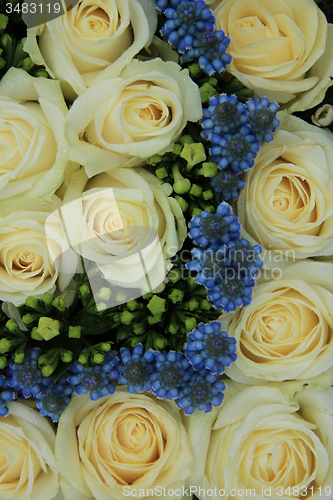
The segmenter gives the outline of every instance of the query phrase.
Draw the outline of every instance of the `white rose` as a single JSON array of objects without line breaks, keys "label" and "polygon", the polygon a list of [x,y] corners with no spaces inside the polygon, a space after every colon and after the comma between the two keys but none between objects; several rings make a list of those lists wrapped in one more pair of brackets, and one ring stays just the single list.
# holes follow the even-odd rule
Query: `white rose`
[{"label": "white rose", "polygon": [[331,48],[333,41],[333,25],[328,24],[323,13],[318,7],[314,0],[281,0],[277,3],[267,0],[254,0],[250,3],[246,0],[222,0],[214,3],[217,28],[224,30],[231,40],[228,50],[233,59],[229,71],[247,87],[253,90],[260,97],[267,96],[270,100],[288,104],[289,112],[301,111],[315,106],[323,100],[326,90],[331,84],[330,76],[333,72],[333,56]]},{"label": "white rose", "polygon": [[41,416],[37,410],[30,408],[23,402],[7,402],[9,413],[7,417],[0,417],[0,459],[1,463],[0,496],[2,500],[25,500],[29,499],[40,500],[48,500],[55,499],[59,489],[58,474],[54,458],[55,432],[47,419]]},{"label": "white rose", "polygon": [[[266,386],[240,387],[229,380],[225,401],[213,426],[209,417],[201,424],[212,428],[207,455],[196,456],[193,467],[199,475],[204,470],[204,476],[201,483],[202,493],[196,494],[200,500],[216,499],[226,499],[244,500],[250,497],[256,500],[270,498],[274,500],[292,498],[311,498],[318,500],[324,495],[330,498],[333,490],[333,388],[324,391],[307,387],[293,397],[294,392],[303,388],[294,383]],[[189,418],[194,421],[199,417],[196,413]]]},{"label": "white rose", "polygon": [[66,118],[65,133],[71,147],[71,159],[83,165],[89,177],[110,169],[122,166],[133,166],[142,164],[144,159],[156,153],[164,153],[179,135],[188,121],[198,121],[202,115],[202,109],[199,88],[191,79],[187,70],[181,70],[180,66],[173,62],[164,62],[158,58],[151,61],[133,61],[124,69],[119,78],[107,79],[95,84],[76,99]]},{"label": "white rose", "polygon": [[[0,203],[0,300],[10,302],[17,306],[23,304],[28,296],[41,297],[45,292],[54,293],[57,287],[61,293],[66,289],[76,269],[77,263],[77,258],[73,251],[69,249],[67,241],[62,237],[61,228],[55,226],[49,228],[49,235],[46,234],[45,222],[50,212],[60,206],[60,200],[54,197],[51,203],[46,202],[42,199],[26,197],[12,197]],[[61,264],[61,255],[66,251],[64,262]],[[55,267],[56,258],[60,256]],[[35,211],[30,211],[33,205]]]},{"label": "white rose", "polygon": [[265,144],[256,157],[255,166],[247,171],[244,178],[246,185],[240,194],[237,204],[237,213],[244,230],[264,248],[262,258],[267,266],[273,266],[271,257],[274,252],[276,256],[281,256],[280,260],[289,258],[300,259],[311,256],[333,256],[333,134],[329,131],[308,124],[299,118],[287,116],[282,122],[271,143]]},{"label": "white rose", "polygon": [[[189,476],[192,463],[192,456],[187,435],[175,402],[165,402],[148,395],[128,393],[125,387],[117,388],[114,395],[94,401],[90,400],[89,396],[74,396],[60,417],[56,440],[55,454],[61,480],[62,491],[66,500],[77,498],[81,500],[122,500],[135,492],[140,498],[147,497],[155,500],[159,497],[154,494],[154,488],[159,487],[169,489],[182,489],[185,479]],[[168,499],[181,498],[182,494],[176,494]]]},{"label": "white rose", "polygon": [[6,198],[20,194],[49,198],[59,187],[63,180],[65,171],[69,164],[69,147],[64,135],[64,128],[65,116],[68,110],[62,94],[59,82],[43,78],[34,78],[21,69],[11,68],[0,82],[0,199]]},{"label": "white rose", "polygon": [[181,210],[176,200],[169,196],[173,190],[170,185],[159,180],[152,174],[141,168],[131,169],[118,168],[94,177],[89,180],[83,169],[72,176],[72,182],[67,189],[61,210],[71,245],[82,256],[96,263],[105,278],[112,284],[126,288],[140,288],[148,292],[160,285],[165,277],[166,272],[171,268],[170,258],[179,250],[186,236],[186,224]]},{"label": "white rose", "polygon": [[227,375],[236,381],[256,385],[262,381],[305,380],[309,382],[317,376],[316,382],[332,385],[333,379],[333,264],[306,260],[286,268],[279,279],[256,285],[251,304],[231,314],[219,317],[223,330],[236,339],[237,360],[225,370]]},{"label": "white rose", "polygon": [[48,71],[52,77],[60,80],[65,96],[71,100],[83,92],[90,86],[104,78],[116,77],[141,49],[150,45],[157,26],[157,12],[154,0],[80,0],[63,15],[46,23],[27,30],[27,39],[24,49],[36,64],[46,65]]}]

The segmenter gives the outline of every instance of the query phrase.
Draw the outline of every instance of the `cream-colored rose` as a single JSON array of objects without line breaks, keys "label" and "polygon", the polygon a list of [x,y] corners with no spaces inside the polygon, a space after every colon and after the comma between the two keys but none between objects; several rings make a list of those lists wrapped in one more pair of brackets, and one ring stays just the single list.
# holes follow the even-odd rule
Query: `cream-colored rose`
[{"label": "cream-colored rose", "polygon": [[282,122],[271,143],[265,144],[256,157],[255,166],[247,171],[244,178],[246,185],[240,194],[237,204],[237,214],[244,229],[252,238],[263,246],[264,251],[262,258],[267,266],[273,267],[272,256],[274,252],[283,259],[289,258],[300,259],[311,256],[333,256],[333,135],[330,131],[318,128],[292,116],[287,116]]},{"label": "cream-colored rose", "polygon": [[[123,500],[127,496],[148,497],[154,500],[158,498],[153,492],[156,487],[171,489],[182,489],[185,479],[189,476],[192,463],[192,456],[187,435],[175,402],[167,402],[159,400],[152,396],[141,394],[131,394],[123,387],[119,387],[112,396],[93,401],[88,396],[74,396],[60,417],[56,440],[55,454],[61,480],[62,491],[66,500],[78,499],[83,500]],[[182,497],[178,495],[169,499]],[[146,493],[149,487],[151,492]]]},{"label": "cream-colored rose", "polygon": [[64,126],[65,116],[68,111],[58,82],[43,78],[34,78],[21,69],[11,68],[0,82],[0,200],[23,193],[25,196],[49,198],[58,188],[63,180],[65,171],[69,164],[69,147],[64,135]]},{"label": "cream-colored rose", "polygon": [[54,458],[55,432],[48,420],[40,415],[38,411],[27,406],[24,401],[7,403],[9,414],[5,417],[0,417],[0,462],[1,466],[0,489],[0,496],[2,500],[48,500],[55,499],[59,489],[58,474]]},{"label": "cream-colored rose", "polygon": [[237,360],[225,370],[227,375],[237,381],[255,385],[263,381],[304,380],[309,381],[315,377],[318,382],[326,383],[328,388],[333,382],[333,264],[305,260],[291,266],[284,271],[279,279],[256,285],[251,304],[231,314],[219,317],[223,330],[236,339]]},{"label": "cream-colored rose", "polygon": [[89,180],[83,169],[72,176],[72,182],[67,189],[61,210],[67,233],[72,247],[85,258],[96,263],[105,278],[112,284],[126,288],[141,288],[147,292],[153,290],[163,282],[167,271],[171,268],[170,258],[179,250],[186,236],[186,224],[181,210],[176,200],[169,196],[173,190],[170,185],[159,180],[152,174],[142,168],[131,169],[117,168],[106,173],[97,175]]},{"label": "cream-colored rose", "polygon": [[[310,388],[303,389],[293,397],[294,392],[301,389],[299,385],[292,383],[260,387],[237,386],[229,380],[225,401],[213,426],[208,414],[205,425],[212,429],[207,456],[196,456],[193,467],[197,472],[204,471],[204,476],[201,483],[202,493],[197,495],[200,500],[208,500],[229,499],[244,500],[250,497],[256,500],[270,498],[274,500],[292,498],[311,498],[318,500],[325,494],[330,499],[333,489],[333,389],[321,390]],[[199,414],[195,414],[188,418],[195,421]]]},{"label": "cream-colored rose", "polygon": [[318,7],[314,0],[258,0],[221,0],[214,12],[218,29],[222,29],[232,39],[228,49],[233,60],[228,70],[247,87],[253,90],[260,97],[267,96],[270,100],[285,104],[291,112],[300,111],[313,107],[321,102],[327,89],[331,84],[330,77],[333,73],[333,54],[331,48],[333,41],[333,25],[328,24],[323,13]]},{"label": "cream-colored rose", "polygon": [[158,58],[151,61],[133,61],[124,69],[119,78],[107,79],[91,87],[76,99],[66,118],[65,133],[71,147],[71,159],[78,162],[85,167],[86,173],[90,177],[98,173],[122,166],[135,166],[144,163],[144,159],[156,153],[164,153],[179,135],[188,121],[198,121],[202,115],[202,109],[199,88],[191,79],[187,70],[181,70],[180,66],[173,62],[164,62]]},{"label": "cream-colored rose", "polygon": [[[138,53],[142,48],[150,45],[157,26],[157,12],[154,0],[80,0],[71,8],[66,10],[65,14],[46,23],[27,30],[27,40],[23,48],[30,56],[35,63],[45,65],[52,78],[60,80],[66,99],[73,100],[90,86],[102,79],[118,76],[121,71]],[[68,8],[70,3],[66,2]]]},{"label": "cream-colored rose", "polygon": [[[61,228],[55,226],[50,228],[48,236],[46,233],[45,222],[50,212],[60,206],[60,200],[54,197],[51,203],[46,202],[41,199],[26,197],[12,197],[7,200],[0,202],[0,300],[10,302],[17,306],[23,304],[28,296],[41,297],[45,292],[54,293],[57,286],[60,293],[66,289],[76,269],[77,261],[77,256],[68,246],[67,241],[62,237]],[[65,252],[65,261],[61,263],[61,255]],[[56,257],[60,256],[55,265]],[[35,211],[30,210],[33,206]]]}]

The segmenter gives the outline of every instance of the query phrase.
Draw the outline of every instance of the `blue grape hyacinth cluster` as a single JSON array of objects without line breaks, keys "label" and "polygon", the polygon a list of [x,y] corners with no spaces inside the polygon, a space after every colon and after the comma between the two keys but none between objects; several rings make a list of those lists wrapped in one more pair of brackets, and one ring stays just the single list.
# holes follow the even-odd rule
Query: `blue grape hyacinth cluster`
[{"label": "blue grape hyacinth cluster", "polygon": [[[185,266],[191,271],[197,273],[195,278],[198,283],[204,285],[208,292],[208,298],[215,308],[222,308],[224,313],[233,311],[238,307],[242,307],[250,303],[256,276],[263,263],[259,256],[262,250],[259,245],[251,246],[248,241],[240,237],[238,218],[231,212],[231,208],[226,202],[222,202],[217,209],[217,213],[202,212],[201,216],[195,216],[189,223],[190,230],[189,235],[198,246],[191,250],[192,260]],[[216,217],[219,213],[222,217]]]},{"label": "blue grape hyacinth cluster", "polygon": [[157,0],[157,9],[168,18],[165,24],[161,29],[161,33],[178,52],[182,54],[181,59],[182,63],[192,60],[198,60],[198,64],[206,74],[210,75],[223,72],[227,64],[231,63],[232,58],[226,51],[230,42],[230,38],[221,30],[216,30],[214,26],[215,20],[212,10],[208,8],[203,0]]},{"label": "blue grape hyacinth cluster", "polygon": [[273,138],[273,133],[281,122],[275,117],[279,107],[277,103],[270,103],[266,96],[261,99],[256,97],[248,99],[245,104],[238,101],[236,96],[223,93],[218,97],[210,97],[208,108],[203,109],[202,129],[202,136],[211,142],[211,161],[217,164],[220,170],[211,180],[211,184],[221,200],[236,199],[238,195],[238,191],[246,184],[240,179],[239,174],[254,166],[255,158],[263,141],[270,142]]}]

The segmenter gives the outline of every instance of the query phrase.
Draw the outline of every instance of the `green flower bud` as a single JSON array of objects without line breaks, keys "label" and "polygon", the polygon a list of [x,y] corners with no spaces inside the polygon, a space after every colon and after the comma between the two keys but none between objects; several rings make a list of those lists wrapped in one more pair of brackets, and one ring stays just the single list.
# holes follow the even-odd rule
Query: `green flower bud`
[{"label": "green flower bud", "polygon": [[73,353],[71,351],[65,350],[61,350],[61,354],[60,354],[62,362],[68,363],[72,361],[73,357]]},{"label": "green flower bud", "polygon": [[193,298],[192,299],[185,304],[185,306],[189,309],[187,310],[193,311],[199,308],[199,301],[197,299]]},{"label": "green flower bud", "polygon": [[71,326],[70,324],[68,331],[68,337],[71,338],[80,338],[81,336],[81,326]]},{"label": "green flower bud", "polygon": [[191,331],[195,329],[197,325],[197,322],[195,318],[193,317],[187,317],[185,321],[185,326],[187,330],[187,331]]},{"label": "green flower bud", "polygon": [[52,365],[46,365],[48,366],[43,366],[41,369],[42,375],[45,377],[50,377],[54,371],[56,369],[51,366]]},{"label": "green flower bud", "polygon": [[32,323],[38,319],[39,317],[39,315],[38,314],[28,313],[22,316],[22,320],[25,325],[28,325]]},{"label": "green flower bud", "polygon": [[151,312],[154,315],[160,313],[165,312],[166,308],[166,300],[162,298],[157,295],[154,295],[147,305],[147,307]]},{"label": "green flower bud", "polygon": [[166,346],[168,342],[167,341],[166,339],[161,336],[157,334],[154,334],[153,337],[153,341],[155,349],[159,350],[163,350]]},{"label": "green flower bud", "polygon": [[218,82],[217,78],[213,77],[211,77],[208,79],[208,83],[213,87],[216,87],[218,83]]},{"label": "green flower bud", "polygon": [[33,76],[38,77],[49,78],[49,76],[46,70],[42,68],[38,68],[33,71]]},{"label": "green flower bud", "polygon": [[172,317],[172,319],[166,330],[170,333],[172,334],[176,334],[178,332],[179,328],[179,324],[176,317]]},{"label": "green flower bud", "polygon": [[170,282],[175,283],[180,279],[182,278],[182,274],[179,268],[173,267],[169,272],[167,276]]},{"label": "green flower bud", "polygon": [[37,329],[37,333],[46,341],[50,340],[56,336],[58,336],[60,332],[60,322],[57,320],[53,320],[52,318],[46,317],[40,317]]},{"label": "green flower bud", "polygon": [[24,362],[25,358],[25,352],[15,352],[13,359],[14,363],[21,364]]},{"label": "green flower bud", "polygon": [[160,168],[156,169],[155,174],[158,179],[163,179],[168,176],[168,173],[164,166]]},{"label": "green flower bud", "polygon": [[2,14],[0,14],[0,29],[4,30],[6,28],[8,21],[8,17],[6,15]]},{"label": "green flower bud", "polygon": [[134,310],[140,309],[142,308],[142,304],[141,304],[136,300],[134,299],[126,303],[127,308],[131,311],[136,311]]},{"label": "green flower bud", "polygon": [[0,353],[3,354],[7,353],[8,352],[15,346],[15,340],[13,343],[13,339],[6,338],[2,338],[0,341]]},{"label": "green flower bud", "polygon": [[104,361],[105,355],[101,353],[95,352],[97,353],[93,354],[92,359],[93,363],[100,364],[102,364]]},{"label": "green flower bud", "polygon": [[153,295],[154,294],[150,292],[148,293],[147,293],[143,295],[142,294],[142,298],[146,300],[150,299]]},{"label": "green flower bud", "polygon": [[0,43],[2,47],[6,50],[8,49],[8,47],[12,45],[12,40],[11,36],[7,33],[4,33],[1,37],[0,39]]},{"label": "green flower bud", "polygon": [[203,193],[203,197],[205,201],[212,199],[214,196],[214,195],[213,191],[209,189],[209,190],[204,191]]},{"label": "green flower bud", "polygon": [[133,326],[133,331],[135,335],[142,335],[146,330],[146,319],[144,319],[138,323],[134,323]]},{"label": "green flower bud", "polygon": [[[0,58],[0,69],[1,69],[6,65],[6,61],[1,57]],[[2,51],[0,48],[0,53],[1,55]]]},{"label": "green flower bud", "polygon": [[111,342],[103,342],[99,344],[97,344],[97,345],[100,350],[104,352],[109,352],[111,349]]},{"label": "green flower bud", "polygon": [[15,334],[23,335],[17,324],[14,320],[11,319],[7,321],[5,327],[6,325],[6,329]]},{"label": "green flower bud", "polygon": [[[188,167],[193,167],[193,166],[206,160],[206,155],[205,150],[203,144],[199,143],[194,143],[190,144],[186,143],[184,147],[180,156],[185,159],[188,163]],[[186,168],[187,171],[191,169],[187,168]]]},{"label": "green flower bud", "polygon": [[89,361],[89,352],[90,351],[86,350],[80,354],[78,360],[80,364],[87,365]]},{"label": "green flower bud", "polygon": [[146,160],[149,165],[153,165],[153,166],[160,162],[162,158],[159,154],[154,154]]},{"label": "green flower bud", "polygon": [[135,316],[130,312],[125,310],[121,315],[121,322],[126,325],[130,325],[132,322]]},{"label": "green flower bud", "polygon": [[34,66],[34,62],[32,61],[30,57],[26,57],[25,59],[21,60],[19,64],[18,63],[18,67],[22,68],[23,70],[28,71]]},{"label": "green flower bud", "polygon": [[212,303],[206,299],[202,299],[200,303],[200,309],[208,311],[209,310],[212,308]]},{"label": "green flower bud", "polygon": [[196,208],[193,208],[192,212],[192,216],[201,215],[202,211],[200,208],[194,207]]},{"label": "green flower bud", "polygon": [[168,296],[169,299],[175,304],[178,302],[182,302],[184,296],[184,292],[181,290],[177,289],[173,289],[171,293]]},{"label": "green flower bud", "polygon": [[162,319],[162,313],[158,313],[160,314],[151,315],[153,316],[148,316],[148,323],[151,324],[155,324],[161,321]]},{"label": "green flower bud", "polygon": [[193,144],[195,142],[192,137],[191,135],[187,134],[182,136],[179,141],[181,145],[189,144]]},{"label": "green flower bud", "polygon": [[183,145],[181,144],[174,144],[173,149],[173,151],[172,152],[177,155],[180,155],[183,148]]},{"label": "green flower bud", "polygon": [[202,70],[199,65],[198,63],[193,63],[188,67],[191,77],[195,78],[201,74]]},{"label": "green flower bud", "polygon": [[192,186],[190,192],[191,195],[198,197],[201,195],[202,191],[202,187],[199,186],[195,184],[192,184]]},{"label": "green flower bud", "polygon": [[42,297],[41,301],[42,300],[46,305],[51,305],[54,299],[54,296],[53,295],[49,293],[45,293]]},{"label": "green flower bud", "polygon": [[90,296],[91,292],[91,291],[88,285],[83,285],[79,288],[79,292],[82,298],[84,298],[84,299]]},{"label": "green flower bud", "polygon": [[38,327],[34,327],[32,330],[31,334],[31,338],[38,341],[42,341],[43,339],[43,338],[38,332]]},{"label": "green flower bud", "polygon": [[218,96],[218,93],[214,87],[207,82],[200,87],[200,91],[202,103],[205,103],[209,101],[210,97],[215,96],[213,95]]},{"label": "green flower bud", "polygon": [[52,302],[52,306],[53,306],[61,312],[65,312],[67,308],[67,304],[66,300],[61,297],[56,297]]},{"label": "green flower bud", "polygon": [[190,183],[189,179],[183,177],[180,173],[178,164],[174,164],[172,168],[172,174],[174,179],[173,190],[178,194],[183,194],[189,191],[191,187],[191,183]]},{"label": "green flower bud", "polygon": [[205,162],[204,164],[203,162],[202,168],[203,172],[202,172],[205,177],[212,177],[216,176],[218,171],[218,167],[216,163],[212,162]]},{"label": "green flower bud", "polygon": [[174,197],[180,206],[181,209],[184,213],[188,207],[188,203],[181,197],[177,195],[174,196]]},{"label": "green flower bud", "polygon": [[36,310],[40,309],[40,307],[39,300],[36,298],[32,296],[30,296],[25,300],[25,304],[26,306]]},{"label": "green flower bud", "polygon": [[[0,369],[4,369],[7,365],[7,360],[5,356],[0,356]],[[17,363],[17,361],[15,359],[15,355],[14,357],[14,362]]]}]

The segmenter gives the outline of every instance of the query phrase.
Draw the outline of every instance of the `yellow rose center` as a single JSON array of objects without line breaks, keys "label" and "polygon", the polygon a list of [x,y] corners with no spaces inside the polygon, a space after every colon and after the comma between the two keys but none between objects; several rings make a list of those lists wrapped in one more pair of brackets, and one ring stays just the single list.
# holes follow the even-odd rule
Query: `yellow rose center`
[{"label": "yellow rose center", "polygon": [[120,19],[117,7],[113,1],[108,11],[104,10],[102,5],[92,5],[86,0],[81,1],[76,8],[73,25],[73,32],[77,39],[87,42],[89,40],[95,40],[108,38],[115,34],[120,24]]},{"label": "yellow rose center", "polygon": [[240,339],[240,347],[244,356],[255,363],[280,363],[282,358],[291,357],[303,357],[322,345],[321,351],[325,350],[327,344],[330,340],[332,334],[329,330],[327,322],[311,300],[296,290],[284,288],[275,292],[270,300],[257,308],[251,313],[246,322],[246,327],[242,331]]}]

